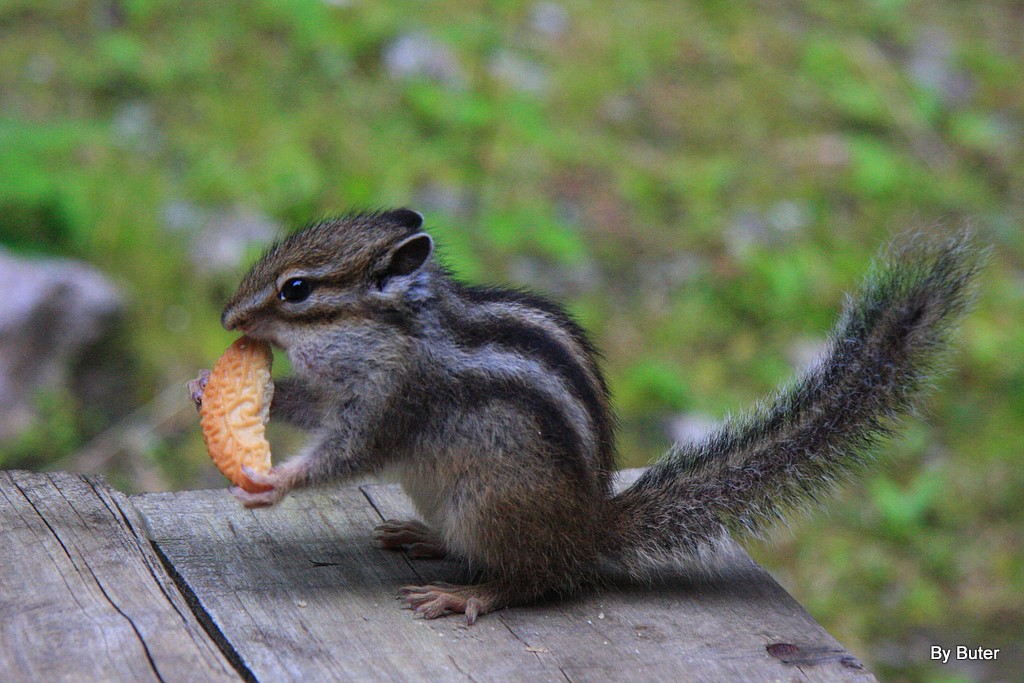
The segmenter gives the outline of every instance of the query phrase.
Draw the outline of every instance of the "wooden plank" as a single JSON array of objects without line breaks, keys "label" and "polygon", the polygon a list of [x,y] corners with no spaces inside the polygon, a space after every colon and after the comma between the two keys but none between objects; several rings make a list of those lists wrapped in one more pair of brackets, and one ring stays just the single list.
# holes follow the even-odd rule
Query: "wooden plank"
[{"label": "wooden plank", "polygon": [[556,669],[525,649],[498,620],[486,620],[469,629],[460,618],[428,622],[414,618],[394,600],[398,587],[421,580],[402,553],[380,550],[372,543],[371,531],[381,518],[359,488],[351,486],[294,494],[273,510],[245,510],[223,490],[149,494],[132,497],[136,506],[146,518],[152,538],[214,626],[233,649],[239,665],[256,680],[358,680],[437,681],[473,678],[477,680],[564,680]]},{"label": "wooden plank", "polygon": [[[875,679],[737,546],[710,577],[697,578],[680,571],[669,573],[652,586],[620,583],[562,603],[504,610],[467,627],[460,617],[428,621],[418,619],[392,599],[401,585],[455,579],[456,568],[447,562],[410,560],[404,554],[375,548],[370,533],[380,519],[411,516],[408,502],[397,487],[370,485],[298,493],[273,510],[246,511],[221,490],[137,495],[132,500],[147,519],[151,537],[223,640],[230,644],[242,669],[257,680],[448,680],[505,681],[627,680],[680,681],[725,680],[870,681]],[[781,653],[791,664],[769,655],[765,648],[774,643],[795,644],[800,651]]]},{"label": "wooden plank", "polygon": [[0,672],[4,681],[121,680],[239,680],[238,674],[203,630],[156,557],[141,530],[142,522],[124,495],[110,489],[100,478],[57,473],[39,474],[0,471]]},{"label": "wooden plank", "polygon": [[[571,680],[716,681],[724,680],[874,681],[874,677],[734,542],[710,572],[699,574],[678,569],[665,572],[651,585],[619,580],[589,594],[554,604],[504,610],[491,617],[499,619],[521,645]],[[408,517],[412,510],[397,486],[363,486],[383,518]],[[796,645],[800,650],[786,657],[798,661],[790,665],[768,654],[766,647],[780,643]],[[415,569],[429,581],[433,576],[428,562],[412,560]],[[636,471],[624,474],[626,479],[636,478]],[[465,670],[476,674],[468,663]]]}]

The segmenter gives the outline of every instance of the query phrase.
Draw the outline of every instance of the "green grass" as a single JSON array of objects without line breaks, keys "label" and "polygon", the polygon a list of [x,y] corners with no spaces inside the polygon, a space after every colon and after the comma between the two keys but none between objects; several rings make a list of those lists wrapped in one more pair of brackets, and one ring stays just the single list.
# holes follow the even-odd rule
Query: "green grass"
[{"label": "green grass", "polygon": [[[667,446],[665,423],[680,412],[719,417],[764,394],[793,372],[793,348],[819,340],[879,245],[901,230],[970,224],[995,248],[977,310],[967,322],[960,347],[925,416],[887,449],[865,481],[754,552],[834,634],[888,680],[956,680],[957,671],[928,664],[925,642],[1004,648],[1005,655],[979,676],[1010,678],[1024,663],[1010,642],[1024,627],[1024,336],[1024,144],[1024,81],[1020,77],[1024,17],[1014,3],[812,1],[759,7],[705,2],[565,3],[566,32],[549,37],[532,26],[534,3],[204,2],[8,2],[0,12],[0,243],[18,252],[75,256],[105,271],[127,294],[127,321],[115,347],[125,358],[131,398],[140,407],[209,364],[232,339],[218,325],[219,311],[244,266],[213,273],[190,262],[189,232],[165,226],[168,207],[178,202],[205,212],[252,210],[288,227],[352,207],[410,205],[423,209],[448,262],[462,277],[512,283],[549,292],[566,302],[599,342],[622,420],[623,464],[647,463]],[[0,465],[62,463],[112,418],[86,419],[72,395],[40,395],[44,416],[35,432],[0,448]],[[132,473],[149,468],[168,486],[197,485],[208,468],[196,431],[186,427],[154,442],[143,466],[111,465],[114,481],[131,489],[145,485]],[[443,47],[454,68],[447,78],[389,76],[384,57],[399,37],[420,35]],[[541,78],[534,89],[520,89],[492,67],[501,58]]]}]

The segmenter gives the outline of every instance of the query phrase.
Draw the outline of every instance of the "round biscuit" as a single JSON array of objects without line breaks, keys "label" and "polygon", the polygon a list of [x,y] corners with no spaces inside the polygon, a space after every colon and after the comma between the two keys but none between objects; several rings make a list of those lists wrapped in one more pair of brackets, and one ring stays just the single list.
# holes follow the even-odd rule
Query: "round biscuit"
[{"label": "round biscuit", "polygon": [[210,455],[219,470],[234,484],[252,493],[266,491],[269,487],[253,483],[242,471],[243,464],[257,472],[268,472],[271,467],[270,446],[264,435],[273,393],[273,382],[271,378],[272,352],[267,343],[243,336],[234,342],[217,361],[212,370],[203,394],[200,410],[203,437]]}]

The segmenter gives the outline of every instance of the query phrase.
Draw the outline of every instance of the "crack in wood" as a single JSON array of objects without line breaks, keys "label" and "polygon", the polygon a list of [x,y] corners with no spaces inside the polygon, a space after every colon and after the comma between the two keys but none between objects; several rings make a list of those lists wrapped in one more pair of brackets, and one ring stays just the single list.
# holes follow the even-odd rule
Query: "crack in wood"
[{"label": "crack in wood", "polygon": [[[541,653],[531,649],[530,643],[518,634],[504,618],[501,614],[497,614],[498,621],[505,627],[515,640],[519,641],[545,668],[548,668],[544,658],[541,657]],[[556,667],[566,681],[571,683],[571,679],[565,672],[562,667],[556,664]]]},{"label": "crack in wood", "polygon": [[[420,583],[424,584],[428,583],[424,575],[418,570],[416,565],[404,550],[400,552],[402,559],[415,576]],[[387,520],[377,504],[363,485],[357,488],[377,514],[381,523]]]},{"label": "crack in wood", "polygon": [[160,682],[165,683],[165,679],[161,674],[148,645],[145,638],[135,622],[111,597],[103,585],[101,580],[83,556],[82,561],[89,573],[95,581],[97,587],[107,601],[117,613],[127,621],[134,633],[135,633],[153,673]]},{"label": "crack in wood", "polygon": [[447,657],[452,664],[455,669],[467,679],[472,682],[476,683],[476,679],[470,674],[462,669],[459,665],[457,661],[452,655],[448,654]]},{"label": "crack in wood", "polygon": [[230,641],[219,628],[192,588],[177,570],[157,543],[151,542],[153,550],[174,582],[195,617],[206,633],[232,666],[244,680],[250,683],[258,683],[258,679],[254,675]]},{"label": "crack in wood", "polygon": [[[76,572],[81,574],[80,570],[74,562],[66,547],[53,528],[21,486],[12,476],[9,479],[13,485],[36,514],[36,517],[44,524],[60,547]],[[84,611],[85,607],[82,603],[62,572],[58,568],[58,572],[69,594],[74,599],[77,606],[80,610]],[[19,515],[22,520],[26,522],[26,527],[30,529],[36,534],[33,528],[24,517]]]},{"label": "crack in wood", "polygon": [[[107,495],[107,490],[102,481],[94,477],[85,477],[85,480],[115,518],[120,520],[131,533],[131,537],[144,560],[144,564],[155,585],[178,616],[183,627],[197,647],[208,648],[208,643],[202,638],[197,638],[193,624],[187,615],[196,616],[192,611],[184,612],[179,602],[183,598],[179,588],[178,599],[169,591],[164,578],[160,576],[152,562],[149,554],[144,552],[143,543],[148,547],[152,547],[145,534],[141,534],[131,519],[133,515],[126,512],[117,498]],[[107,500],[108,496],[114,508],[111,508]],[[133,510],[135,516],[139,514]]]},{"label": "crack in wood", "polygon": [[[79,555],[80,560],[87,570],[95,585],[109,605],[126,621],[136,636],[154,676],[163,683],[165,679],[161,675],[148,645],[143,635],[134,621],[111,597],[104,586],[100,578],[95,572],[84,555]],[[28,503],[59,545],[76,571],[82,576],[81,568],[63,540],[21,485],[12,476],[11,481]],[[88,523],[67,497],[57,482],[53,480],[52,476],[48,476],[47,480],[54,489],[58,492],[69,508],[82,522],[84,526],[88,527]],[[85,609],[79,601],[79,607]]]}]

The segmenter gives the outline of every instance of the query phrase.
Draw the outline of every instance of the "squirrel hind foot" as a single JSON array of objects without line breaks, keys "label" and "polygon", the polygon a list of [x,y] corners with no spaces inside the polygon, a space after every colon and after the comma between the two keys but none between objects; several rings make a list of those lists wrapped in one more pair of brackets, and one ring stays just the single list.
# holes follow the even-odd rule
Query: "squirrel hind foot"
[{"label": "squirrel hind foot", "polygon": [[425,619],[433,619],[450,614],[464,614],[468,625],[474,624],[479,616],[495,610],[504,605],[501,599],[503,592],[494,581],[482,584],[461,586],[442,583],[422,586],[405,586],[400,591],[400,598],[413,610]]}]

